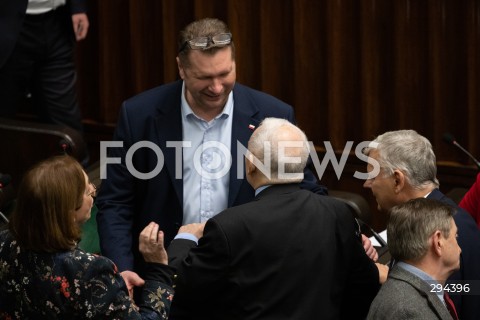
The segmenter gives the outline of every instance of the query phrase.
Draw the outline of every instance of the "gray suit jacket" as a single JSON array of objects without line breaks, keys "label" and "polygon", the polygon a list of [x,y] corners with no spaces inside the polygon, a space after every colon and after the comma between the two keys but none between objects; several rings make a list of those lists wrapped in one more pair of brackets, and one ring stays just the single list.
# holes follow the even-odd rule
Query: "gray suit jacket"
[{"label": "gray suit jacket", "polygon": [[383,319],[390,320],[410,320],[415,319],[428,320],[430,319],[435,320],[440,319],[451,320],[452,318],[448,310],[441,300],[437,297],[435,293],[432,294],[430,285],[418,277],[398,266],[394,266],[389,274],[388,278],[382,287],[371,305],[367,319],[372,319],[379,320]]}]

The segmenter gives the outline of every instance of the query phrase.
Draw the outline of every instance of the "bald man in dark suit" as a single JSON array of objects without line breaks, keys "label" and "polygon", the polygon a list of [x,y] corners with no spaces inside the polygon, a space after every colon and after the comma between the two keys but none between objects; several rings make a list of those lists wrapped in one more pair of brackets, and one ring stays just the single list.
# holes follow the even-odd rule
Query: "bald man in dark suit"
[{"label": "bald man in dark suit", "polygon": [[[203,231],[203,224],[194,224],[181,227],[179,233],[168,248],[169,264],[177,270],[176,292],[171,309],[170,319],[293,319],[298,320],[325,319],[364,319],[379,287],[380,278],[379,267],[383,278],[386,278],[386,266],[377,266],[365,253],[359,235],[355,233],[353,216],[345,204],[327,196],[318,195],[300,188],[304,169],[309,153],[306,137],[300,129],[283,119],[266,118],[249,139],[246,166],[247,180],[256,191],[256,198],[248,203],[228,209],[207,221]],[[271,143],[271,166],[266,162],[268,150],[264,148],[264,143]]]}]

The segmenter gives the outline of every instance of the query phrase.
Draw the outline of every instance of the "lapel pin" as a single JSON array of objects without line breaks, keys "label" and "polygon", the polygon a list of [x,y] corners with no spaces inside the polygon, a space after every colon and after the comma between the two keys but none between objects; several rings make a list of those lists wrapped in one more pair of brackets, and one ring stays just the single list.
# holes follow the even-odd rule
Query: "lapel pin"
[{"label": "lapel pin", "polygon": [[254,130],[255,128],[255,126],[251,124],[250,123],[248,127],[250,130]]}]

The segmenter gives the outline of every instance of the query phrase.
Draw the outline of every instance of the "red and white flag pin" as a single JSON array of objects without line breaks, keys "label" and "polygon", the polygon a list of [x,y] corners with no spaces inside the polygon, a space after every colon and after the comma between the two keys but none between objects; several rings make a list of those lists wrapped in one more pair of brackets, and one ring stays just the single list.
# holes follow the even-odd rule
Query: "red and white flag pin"
[{"label": "red and white flag pin", "polygon": [[248,127],[250,130],[254,130],[255,128],[255,126],[251,124],[250,123]]}]

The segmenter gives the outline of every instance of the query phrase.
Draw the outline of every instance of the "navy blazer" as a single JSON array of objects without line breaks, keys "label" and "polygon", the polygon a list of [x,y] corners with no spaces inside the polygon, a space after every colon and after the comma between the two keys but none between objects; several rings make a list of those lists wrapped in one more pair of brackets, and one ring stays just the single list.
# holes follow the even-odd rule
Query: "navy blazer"
[{"label": "navy blazer", "polygon": [[[157,222],[165,234],[165,244],[169,244],[176,234],[183,221],[183,183],[181,178],[175,178],[177,169],[182,173],[182,168],[175,165],[175,147],[166,147],[167,141],[182,141],[181,101],[182,81],[177,81],[144,92],[124,102],[120,112],[119,120],[113,139],[123,143],[123,148],[109,148],[109,158],[116,157],[122,159],[122,164],[108,164],[106,168],[107,177],[102,183],[96,203],[98,209],[97,220],[102,253],[114,261],[120,270],[134,270],[141,273],[143,259],[138,253],[138,234],[151,221]],[[234,103],[231,147],[232,157],[228,202],[229,207],[249,202],[254,198],[254,191],[244,177],[237,179],[237,141],[245,147],[253,131],[250,125],[257,127],[265,117],[276,117],[295,122],[293,109],[283,102],[271,96],[236,83],[233,90]],[[159,147],[164,157],[164,167],[153,179],[144,180],[135,178],[128,170],[124,160],[128,149],[138,141],[149,141]],[[150,148],[139,148],[131,158],[136,170],[145,173],[152,172],[158,164],[157,154]],[[307,172],[302,187],[321,194],[327,193],[324,188],[316,184],[316,180],[311,172]]]},{"label": "navy blazer", "polygon": [[[9,57],[14,48],[24,20],[28,3],[28,0],[1,0],[0,5],[0,69]],[[70,10],[72,14],[86,12],[86,0],[67,0],[67,5],[70,6]],[[71,24],[73,31],[73,25]]]},{"label": "navy blazer", "polygon": [[[454,220],[458,229],[458,243],[462,251],[460,261],[460,270],[451,275],[447,281],[454,282],[460,280],[473,286],[480,278],[480,231],[477,227],[475,222],[471,216],[464,210],[459,207],[450,199],[437,189],[431,192],[427,198],[431,199],[435,199],[452,206],[456,208],[457,212],[454,216]],[[463,320],[476,320],[480,319],[480,295],[456,295],[450,294],[455,305],[459,318]]]}]

